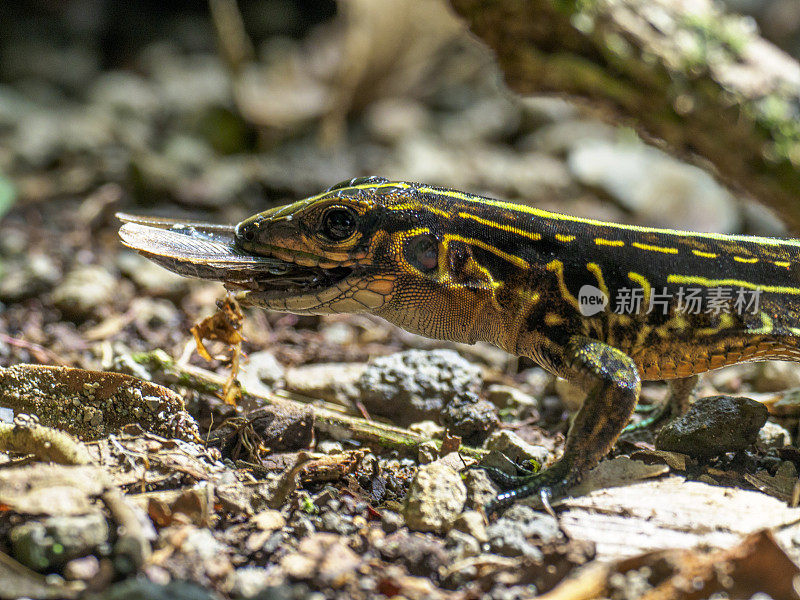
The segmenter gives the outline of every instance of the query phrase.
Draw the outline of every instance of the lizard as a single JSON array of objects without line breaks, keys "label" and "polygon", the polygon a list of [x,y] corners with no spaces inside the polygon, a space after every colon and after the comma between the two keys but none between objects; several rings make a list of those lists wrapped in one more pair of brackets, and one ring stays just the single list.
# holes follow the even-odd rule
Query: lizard
[{"label": "lizard", "polygon": [[581,218],[425,184],[366,177],[344,181],[315,196],[256,214],[235,226],[235,244],[240,252],[272,259],[288,266],[276,275],[239,276],[225,282],[243,304],[299,314],[371,313],[418,335],[470,344],[485,341],[517,356],[526,356],[548,371],[575,384],[587,395],[570,426],[561,458],[539,473],[504,479],[504,489],[487,508],[490,513],[537,493],[545,505],[577,484],[608,453],[635,411],[643,380],[670,380],[673,384],[672,404],[682,411],[699,373],[742,362],[771,359],[800,361],[800,240],[679,231]]}]

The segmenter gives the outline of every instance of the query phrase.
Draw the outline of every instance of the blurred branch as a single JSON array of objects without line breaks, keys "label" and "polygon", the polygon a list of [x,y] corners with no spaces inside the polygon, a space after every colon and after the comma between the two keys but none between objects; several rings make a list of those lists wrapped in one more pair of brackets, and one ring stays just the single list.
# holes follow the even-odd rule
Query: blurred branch
[{"label": "blurred branch", "polygon": [[466,19],[472,31],[494,50],[509,87],[522,94],[553,92],[583,98],[602,110],[607,119],[634,126],[645,139],[664,142],[678,156],[712,164],[720,178],[773,208],[796,230],[800,230],[800,64],[758,36],[749,19],[724,13],[709,0],[450,0],[453,7]]},{"label": "blurred branch", "polygon": [[254,49],[245,29],[243,20],[237,4],[236,0],[209,0],[209,8],[215,28],[221,56],[222,56],[232,73],[236,74],[240,72],[245,65],[254,59]]}]

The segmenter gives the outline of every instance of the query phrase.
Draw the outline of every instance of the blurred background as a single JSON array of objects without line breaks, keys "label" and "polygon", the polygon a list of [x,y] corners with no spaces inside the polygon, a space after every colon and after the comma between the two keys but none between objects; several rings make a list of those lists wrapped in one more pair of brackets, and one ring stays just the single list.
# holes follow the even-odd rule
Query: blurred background
[{"label": "blurred background", "polygon": [[[187,340],[191,322],[212,312],[222,286],[175,277],[121,247],[114,213],[120,210],[233,223],[260,210],[318,192],[341,180],[362,175],[377,175],[456,188],[573,214],[658,226],[781,235],[783,225],[762,207],[730,194],[705,173],[640,142],[631,130],[612,127],[594,118],[590,111],[557,98],[518,98],[506,90],[490,53],[475,41],[443,2],[433,0],[342,1],[232,0],[122,3],[111,0],[36,1],[0,3],[0,305],[0,365],[34,361],[104,369],[127,351],[160,347],[177,356]],[[360,317],[302,318],[258,312],[245,325],[250,349],[272,347],[281,364],[360,359],[411,344],[425,344],[375,320]],[[766,37],[796,56],[800,53],[800,4],[794,0],[729,0],[730,9],[754,15]]]}]

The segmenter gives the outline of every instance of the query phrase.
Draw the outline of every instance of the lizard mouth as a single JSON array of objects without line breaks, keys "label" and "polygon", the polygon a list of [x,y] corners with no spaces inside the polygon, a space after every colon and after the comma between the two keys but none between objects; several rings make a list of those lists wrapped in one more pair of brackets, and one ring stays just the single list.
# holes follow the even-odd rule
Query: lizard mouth
[{"label": "lizard mouth", "polygon": [[244,281],[240,280],[228,280],[224,282],[227,289],[246,291],[258,296],[264,300],[287,298],[312,294],[334,287],[352,275],[356,269],[352,267],[340,267],[328,268],[300,266],[296,264],[282,261],[286,269],[285,274],[258,274]]},{"label": "lizard mouth", "polygon": [[235,244],[234,226],[181,222],[120,214],[118,216],[124,223],[119,232],[123,243],[159,265],[180,275],[222,282],[228,290],[243,292],[242,298],[246,303],[269,304],[297,297],[313,297],[337,286],[353,275],[360,266],[336,266],[328,268],[301,265],[273,257],[249,254]]}]

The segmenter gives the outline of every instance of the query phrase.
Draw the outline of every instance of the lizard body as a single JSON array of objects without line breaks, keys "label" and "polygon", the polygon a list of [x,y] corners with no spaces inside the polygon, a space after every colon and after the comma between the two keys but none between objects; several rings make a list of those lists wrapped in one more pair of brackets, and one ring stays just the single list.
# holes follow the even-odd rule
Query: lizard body
[{"label": "lizard body", "polygon": [[229,283],[230,288],[243,289],[242,301],[274,310],[310,314],[369,312],[410,331],[433,338],[471,343],[482,339],[516,355],[527,356],[551,372],[576,384],[588,394],[569,431],[563,457],[548,469],[524,479],[519,486],[498,496],[493,509],[538,491],[546,499],[571,487],[609,451],[636,407],[642,380],[660,379],[686,381],[698,373],[745,361],[767,359],[800,360],[800,242],[794,240],[688,232],[609,223],[570,216],[421,184],[362,178],[340,184],[317,196],[255,215],[236,226],[236,244],[245,252],[286,261],[298,270],[292,277]]}]

